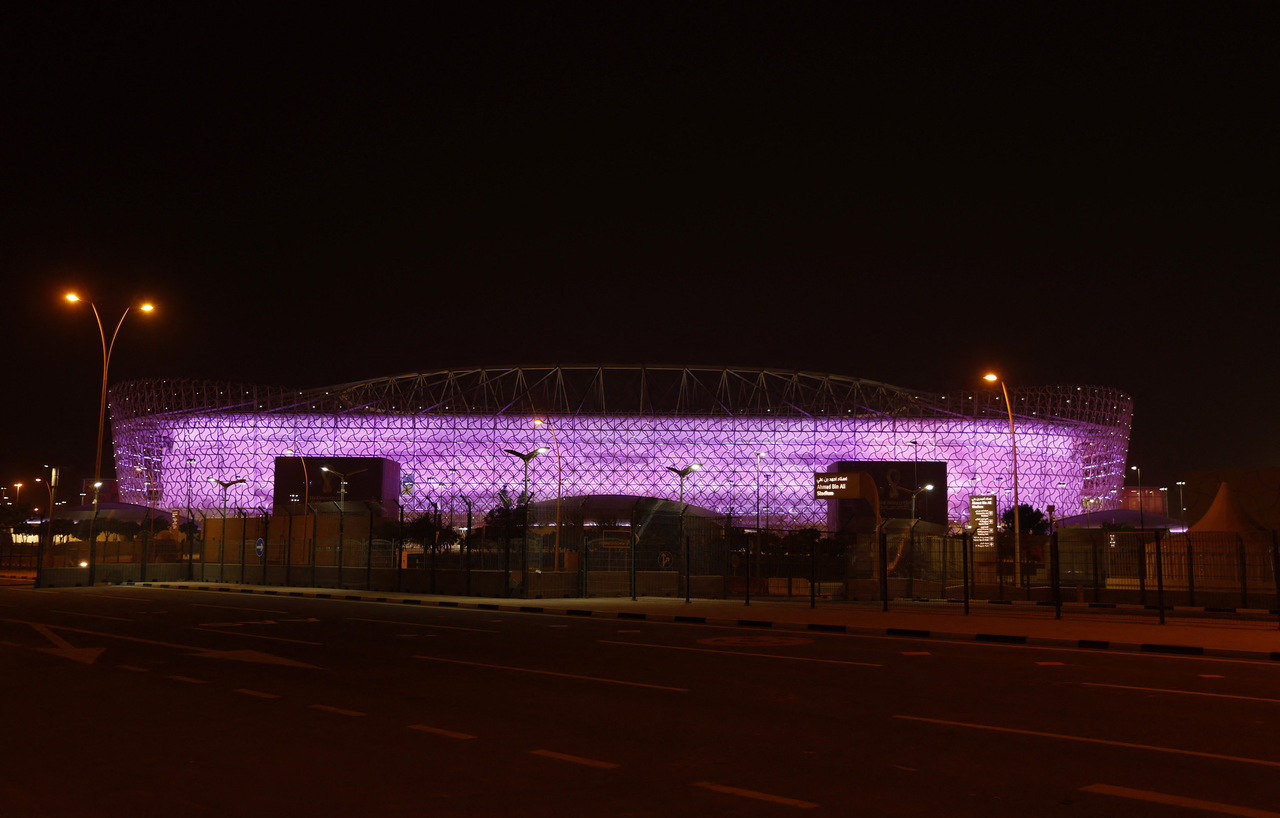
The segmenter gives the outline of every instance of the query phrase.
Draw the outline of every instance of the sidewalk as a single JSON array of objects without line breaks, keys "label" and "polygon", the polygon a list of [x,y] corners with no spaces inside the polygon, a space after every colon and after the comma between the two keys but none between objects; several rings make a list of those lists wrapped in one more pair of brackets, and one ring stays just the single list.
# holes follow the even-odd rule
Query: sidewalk
[{"label": "sidewalk", "polygon": [[684,623],[760,629],[765,628],[1055,647],[1221,657],[1280,662],[1280,630],[1275,621],[1177,619],[1160,626],[1154,617],[1138,617],[1117,613],[1091,615],[1074,611],[1055,621],[1052,608],[994,613],[987,610],[966,616],[957,605],[935,609],[893,609],[883,613],[878,605],[824,602],[811,610],[806,602],[762,600],[747,606],[737,600],[695,600],[689,604],[680,599],[648,597],[633,601],[628,598],[497,599],[305,587],[260,586],[196,582],[166,583],[126,583],[148,587],[437,606],[459,608]]}]

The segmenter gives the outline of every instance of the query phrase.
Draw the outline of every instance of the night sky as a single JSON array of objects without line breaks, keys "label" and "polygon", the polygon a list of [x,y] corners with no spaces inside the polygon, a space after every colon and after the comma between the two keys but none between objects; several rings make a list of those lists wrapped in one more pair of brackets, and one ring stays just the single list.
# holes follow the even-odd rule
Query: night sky
[{"label": "night sky", "polygon": [[1116,4],[729,3],[435,4],[409,14],[367,3],[350,6],[156,3],[10,3],[0,15],[0,169],[5,381],[0,480],[30,482],[43,462],[91,472],[102,364],[90,312],[61,301],[67,287],[93,298],[112,320],[137,297],[155,300],[154,316],[129,316],[112,360],[112,381],[145,377],[210,378],[309,387],[453,366],[612,363],[760,366],[839,373],[932,391],[977,387],[989,367],[1015,385],[1064,383],[1118,386],[1137,402],[1131,456],[1150,485],[1169,485],[1193,469],[1280,466],[1277,373],[1277,65],[1280,7],[1274,3]]}]

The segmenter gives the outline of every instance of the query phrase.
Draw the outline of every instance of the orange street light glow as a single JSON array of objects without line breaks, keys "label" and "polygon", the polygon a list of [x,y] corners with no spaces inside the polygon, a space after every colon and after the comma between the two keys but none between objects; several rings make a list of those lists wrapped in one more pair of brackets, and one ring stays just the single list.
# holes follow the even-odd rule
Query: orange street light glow
[{"label": "orange street light glow", "polygon": [[78,302],[80,299],[78,295],[74,293],[67,293],[65,296],[66,300],[70,302]]},{"label": "orange street light glow", "polygon": [[998,380],[998,376],[994,373],[989,373],[983,376],[985,381],[994,382]]},{"label": "orange street light glow", "polygon": [[154,306],[149,303],[145,303],[141,305],[140,309],[145,312],[150,312],[154,310]]}]

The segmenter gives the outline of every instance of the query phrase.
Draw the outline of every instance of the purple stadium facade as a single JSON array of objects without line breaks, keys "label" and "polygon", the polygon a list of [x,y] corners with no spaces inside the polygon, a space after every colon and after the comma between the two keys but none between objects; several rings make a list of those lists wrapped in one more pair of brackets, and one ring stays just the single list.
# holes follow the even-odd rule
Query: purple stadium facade
[{"label": "purple stadium facade", "polygon": [[[223,502],[223,490],[208,480],[246,480],[227,489],[227,507],[271,508],[275,458],[293,453],[319,466],[335,457],[383,457],[399,462],[405,489],[401,499],[406,514],[422,513],[436,503],[448,514],[459,512],[466,497],[480,513],[496,505],[499,489],[521,490],[525,464],[506,451],[548,450],[529,464],[533,499],[605,493],[675,498],[679,480],[667,467],[703,466],[684,480],[685,501],[754,525],[757,509],[772,528],[826,527],[827,501],[813,500],[813,474],[838,461],[946,462],[948,517],[964,522],[971,494],[996,494],[1002,507],[1012,501],[1013,465],[1007,409],[998,390],[934,394],[844,376],[775,370],[698,367],[587,366],[583,367],[495,367],[428,372],[309,390],[184,380],[151,380],[117,384],[109,395],[115,460],[122,500],[165,509],[217,509]],[[1122,483],[1132,416],[1132,400],[1115,389],[1094,386],[1052,386],[1010,390],[1016,433],[1020,500],[1042,509],[1054,503],[1060,516],[1111,506]]]}]

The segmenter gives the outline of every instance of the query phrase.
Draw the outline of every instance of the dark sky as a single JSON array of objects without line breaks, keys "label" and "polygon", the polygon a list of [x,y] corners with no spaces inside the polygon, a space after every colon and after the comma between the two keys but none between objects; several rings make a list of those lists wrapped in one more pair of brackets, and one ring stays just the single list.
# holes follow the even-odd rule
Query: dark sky
[{"label": "dark sky", "polygon": [[358,6],[180,3],[10,4],[0,17],[0,260],[4,274],[3,348],[11,363],[4,398],[0,480],[28,480],[47,461],[83,471],[92,465],[101,359],[92,317],[60,301],[65,287],[78,287],[114,317],[135,297],[154,298],[159,311],[124,324],[111,378],[190,377],[315,386],[442,367],[518,363],[695,363],[829,371],[934,391],[974,387],[989,366],[1016,384],[1076,383],[1118,386],[1137,401],[1131,457],[1157,486],[1200,468],[1280,466],[1277,374],[1277,47],[1280,17],[1276,3],[1104,4],[883,3],[435,4],[411,14]]}]

